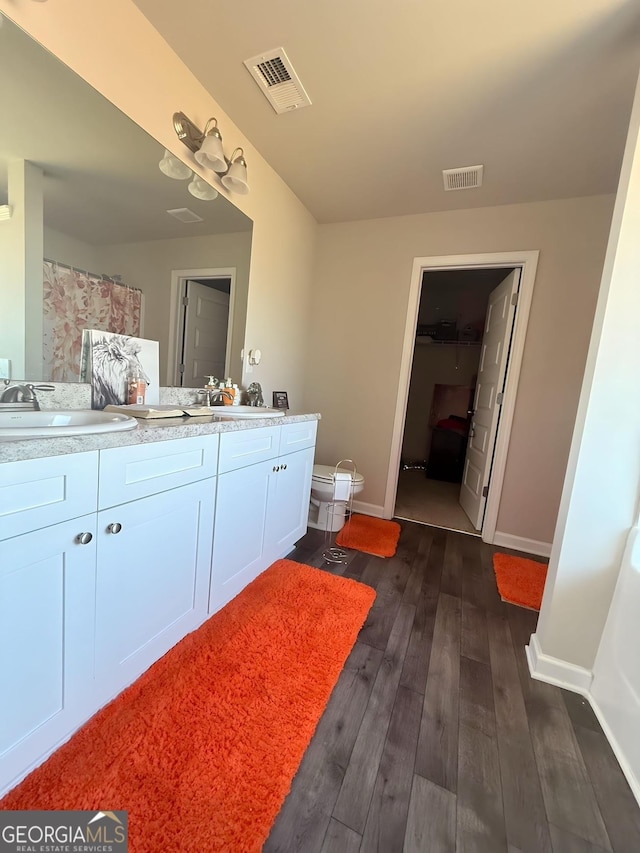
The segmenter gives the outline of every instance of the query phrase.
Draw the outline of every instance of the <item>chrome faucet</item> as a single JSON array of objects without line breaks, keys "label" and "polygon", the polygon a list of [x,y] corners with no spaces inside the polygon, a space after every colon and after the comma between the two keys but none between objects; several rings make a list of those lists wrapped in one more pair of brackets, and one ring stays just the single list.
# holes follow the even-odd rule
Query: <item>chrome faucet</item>
[{"label": "chrome faucet", "polygon": [[229,400],[233,400],[234,395],[223,389],[198,389],[197,395],[204,395],[204,405],[210,406],[223,405],[222,397],[226,396]]},{"label": "chrome faucet", "polygon": [[54,385],[36,385],[29,383],[11,385],[9,380],[4,380],[5,389],[0,396],[0,407],[5,410],[26,410],[40,411],[40,405],[35,391],[54,391]]}]

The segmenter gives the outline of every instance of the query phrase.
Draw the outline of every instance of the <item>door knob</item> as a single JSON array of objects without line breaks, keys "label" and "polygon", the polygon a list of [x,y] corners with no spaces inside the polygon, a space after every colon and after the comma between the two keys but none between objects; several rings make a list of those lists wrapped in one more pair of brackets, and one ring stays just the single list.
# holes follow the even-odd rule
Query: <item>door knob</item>
[{"label": "door knob", "polygon": [[122,529],[122,524],[117,522],[108,525],[107,530],[107,532],[114,534],[115,534],[119,533]]},{"label": "door knob", "polygon": [[79,544],[85,545],[91,543],[93,536],[91,532],[84,532],[77,535],[75,541]]}]

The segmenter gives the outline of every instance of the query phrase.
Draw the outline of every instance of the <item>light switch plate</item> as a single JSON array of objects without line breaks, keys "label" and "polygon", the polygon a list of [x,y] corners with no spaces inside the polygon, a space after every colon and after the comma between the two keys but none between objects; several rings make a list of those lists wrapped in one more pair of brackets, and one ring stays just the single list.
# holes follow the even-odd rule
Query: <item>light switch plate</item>
[{"label": "light switch plate", "polygon": [[7,358],[0,358],[0,379],[11,379],[11,360]]}]

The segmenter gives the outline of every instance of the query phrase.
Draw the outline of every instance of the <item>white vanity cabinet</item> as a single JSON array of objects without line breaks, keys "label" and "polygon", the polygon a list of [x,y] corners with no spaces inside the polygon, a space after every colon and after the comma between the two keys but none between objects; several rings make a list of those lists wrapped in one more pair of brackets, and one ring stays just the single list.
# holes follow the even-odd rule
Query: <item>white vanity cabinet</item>
[{"label": "white vanity cabinet", "polygon": [[97,452],[0,465],[0,725],[0,793],[13,781],[25,773],[92,714],[90,685],[92,680],[96,545]]},{"label": "white vanity cabinet", "polygon": [[84,722],[204,620],[229,601],[272,562],[288,553],[306,528],[317,421],[311,420],[270,426],[242,428],[175,439],[142,441],[138,444],[0,464],[0,796],[38,764]]},{"label": "white vanity cabinet", "polygon": [[282,426],[278,460],[271,478],[265,537],[265,551],[266,565],[287,554],[293,547],[296,541],[306,533],[309,508],[309,500],[314,459],[317,421],[309,421]]},{"label": "white vanity cabinet", "polygon": [[101,704],[117,694],[206,618],[213,533],[218,436],[210,435],[107,450],[101,453],[100,464],[95,624],[95,669],[96,691]]},{"label": "white vanity cabinet", "polygon": [[220,609],[275,560],[285,555],[306,531],[317,422],[310,421],[227,433],[220,435],[219,469],[209,607],[211,613]]}]

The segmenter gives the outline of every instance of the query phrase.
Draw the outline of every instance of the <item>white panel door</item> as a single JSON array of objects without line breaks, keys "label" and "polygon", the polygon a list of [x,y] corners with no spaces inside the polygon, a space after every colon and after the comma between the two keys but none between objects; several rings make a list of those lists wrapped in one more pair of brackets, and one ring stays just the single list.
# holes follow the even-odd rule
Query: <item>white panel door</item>
[{"label": "white panel door", "polygon": [[[92,514],[0,542],[0,795],[27,770],[45,756],[51,748],[83,722],[93,709],[90,688],[92,678],[96,547],[96,515]],[[85,534],[85,545],[77,540],[78,534]]]},{"label": "white panel door", "polygon": [[95,676],[102,700],[106,701],[129,684],[187,633],[197,627],[206,617],[212,542],[215,493],[215,479],[209,479],[101,511],[98,515],[98,550],[97,563]]},{"label": "white panel door", "polygon": [[520,270],[516,269],[489,295],[473,410],[474,408],[463,473],[463,477],[459,500],[462,507],[477,530],[481,530],[486,502],[485,488],[488,488],[500,410],[497,396],[504,388],[511,335],[515,313],[513,295],[517,293],[520,281]]},{"label": "white panel door", "polygon": [[309,510],[309,503],[315,448],[311,447],[281,457],[277,460],[276,471],[272,476],[272,486],[269,502],[266,541],[266,550],[269,565],[275,560],[284,556],[291,551],[296,541],[306,533]]},{"label": "white panel door", "polygon": [[215,289],[189,280],[187,286],[187,303],[185,313],[183,359],[184,366],[183,383],[185,387],[203,388],[206,376],[213,375],[219,378],[224,378],[227,347],[230,295]]}]

